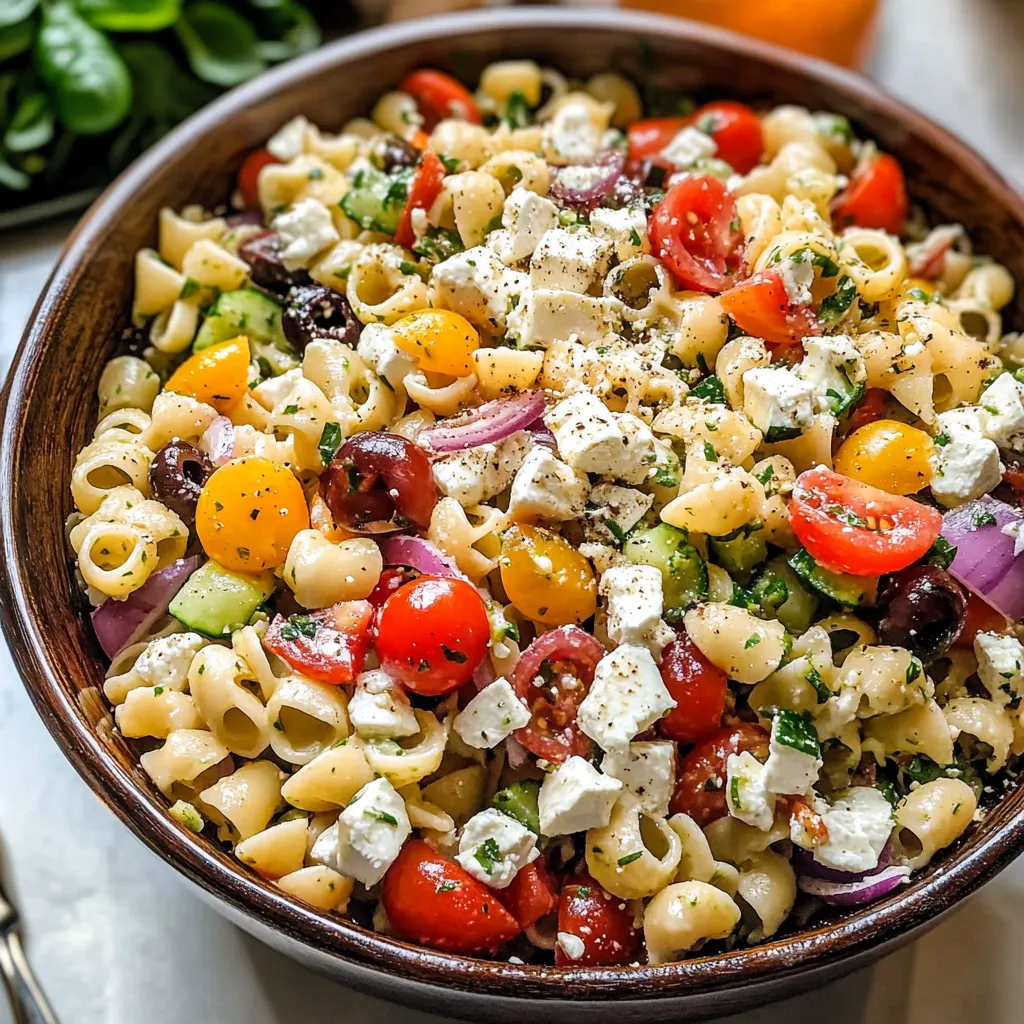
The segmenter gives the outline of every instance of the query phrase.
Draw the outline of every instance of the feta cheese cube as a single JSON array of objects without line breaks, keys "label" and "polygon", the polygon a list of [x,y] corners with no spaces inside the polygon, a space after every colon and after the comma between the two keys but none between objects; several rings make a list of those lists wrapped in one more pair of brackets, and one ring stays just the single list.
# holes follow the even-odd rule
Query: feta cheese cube
[{"label": "feta cheese cube", "polygon": [[626,564],[624,557],[617,549],[606,544],[594,542],[585,542],[580,544],[578,551],[593,563],[595,570],[599,575],[615,565]]},{"label": "feta cheese cube", "polygon": [[567,101],[559,107],[550,121],[542,129],[544,143],[552,161],[559,164],[589,163],[594,159],[601,145],[602,129],[591,116],[591,111],[587,103],[580,101]]},{"label": "feta cheese cube", "polygon": [[867,376],[863,357],[850,338],[844,335],[805,338],[803,344],[805,357],[793,370],[795,375],[811,384],[816,392],[815,404],[817,410],[835,412],[844,405],[860,384],[866,383]]},{"label": "feta cheese cube", "polygon": [[455,860],[470,874],[493,889],[504,889],[512,882],[518,872],[538,857],[540,852],[536,845],[537,836],[515,819],[493,808],[488,808],[471,817],[464,826]]},{"label": "feta cheese cube", "polygon": [[590,217],[590,228],[594,235],[612,245],[615,257],[621,262],[651,250],[647,232],[647,221],[645,212],[642,207],[632,207],[616,210],[599,207],[593,211]]},{"label": "feta cheese cube", "polygon": [[360,736],[391,738],[415,735],[420,728],[407,696],[384,670],[372,670],[360,674],[356,679],[355,691],[348,705],[348,716],[353,728]]},{"label": "feta cheese cube", "polygon": [[743,375],[744,394],[743,411],[752,424],[763,432],[768,443],[796,437],[811,425],[814,417],[815,387],[787,369],[770,367],[747,370]]},{"label": "feta cheese cube", "polygon": [[183,691],[187,685],[189,668],[196,653],[209,642],[193,631],[159,638],[150,642],[134,663],[133,671],[145,684]]},{"label": "feta cheese cube", "polygon": [[531,716],[525,704],[517,697],[513,688],[505,678],[499,678],[482,689],[453,720],[452,727],[465,744],[476,749],[491,749],[517,729],[523,728],[529,723]]},{"label": "feta cheese cube", "polygon": [[812,790],[823,762],[822,758],[796,749],[792,746],[780,741],[780,726],[783,716],[777,715],[773,720],[769,745],[769,756],[764,766],[763,783],[766,790],[774,794],[806,795]]},{"label": "feta cheese cube", "polygon": [[814,268],[812,262],[808,259],[801,259],[797,260],[792,258],[780,262],[775,268],[780,273],[791,305],[808,305],[812,300],[811,287],[814,281]]},{"label": "feta cheese cube", "polygon": [[536,445],[526,456],[512,483],[508,513],[514,521],[541,521],[556,522],[577,519],[582,516],[590,488],[586,475],[577,472],[542,445]]},{"label": "feta cheese cube", "polygon": [[273,227],[278,233],[280,241],[280,259],[288,270],[306,269],[319,253],[338,242],[340,237],[335,227],[329,210],[317,199],[307,198],[297,202],[274,220]]},{"label": "feta cheese cube", "polygon": [[935,498],[946,507],[954,507],[980,497],[1001,483],[1003,468],[996,443],[984,436],[977,411],[970,408],[962,408],[939,414],[936,418],[935,447],[930,459],[932,475],[929,483]]},{"label": "feta cheese cube", "polygon": [[656,473],[660,454],[659,446],[649,426],[637,416],[627,413],[612,413],[623,438],[620,449],[614,452],[601,473],[602,477],[617,479],[629,484],[640,484]]},{"label": "feta cheese cube", "polygon": [[414,358],[399,348],[395,342],[391,328],[381,323],[372,323],[364,326],[357,345],[357,354],[372,370],[387,381],[394,389],[401,387],[406,376],[418,368]]},{"label": "feta cheese cube", "polygon": [[604,774],[620,780],[628,791],[636,797],[641,808],[649,814],[659,817],[666,817],[669,812],[669,804],[674,791],[676,755],[676,744],[666,741],[643,741],[630,743],[626,752],[613,752],[605,755],[601,767]]},{"label": "feta cheese cube", "polygon": [[583,293],[587,292],[597,277],[607,272],[611,250],[610,245],[586,230],[571,232],[562,228],[554,228],[545,233],[537,245],[530,264],[530,282],[532,288]]},{"label": "feta cheese cube", "polygon": [[311,859],[370,886],[377,884],[397,857],[411,830],[404,800],[386,778],[378,778],[363,787],[340,815],[337,822],[319,835],[310,852]]},{"label": "feta cheese cube", "polygon": [[600,579],[599,592],[606,602],[608,636],[617,644],[629,644],[645,646],[659,659],[663,648],[676,637],[674,631],[664,623],[661,617],[663,608],[663,579],[660,569],[646,565],[626,565],[608,569]]},{"label": "feta cheese cube", "polygon": [[762,831],[769,831],[774,824],[775,795],[766,791],[764,779],[764,766],[748,751],[743,751],[738,754],[729,754],[727,761],[726,802],[730,815],[747,824]]},{"label": "feta cheese cube", "polygon": [[480,245],[455,254],[435,266],[431,280],[435,305],[459,313],[480,329],[491,334],[500,335],[505,333],[507,313],[527,283],[526,275],[506,269],[500,257],[488,247]]},{"label": "feta cheese cube", "polygon": [[981,429],[985,436],[999,447],[1019,452],[1024,450],[1024,386],[1009,373],[1003,373],[980,396],[977,414]]},{"label": "feta cheese cube", "polygon": [[879,856],[893,829],[894,819],[892,806],[879,790],[867,787],[855,787],[845,791],[834,799],[831,806],[819,798],[814,799],[812,807],[824,820],[830,838],[823,844],[812,847],[803,828],[791,828],[791,839],[797,845],[812,849],[814,861],[835,870],[851,872],[869,872],[878,865]]},{"label": "feta cheese cube", "polygon": [[588,539],[601,543],[621,543],[623,537],[639,523],[654,504],[654,496],[632,488],[602,482],[592,488],[583,526],[585,535]]},{"label": "feta cheese cube", "polygon": [[647,646],[624,644],[602,658],[596,667],[594,683],[578,709],[577,720],[582,731],[606,751],[625,753],[631,740],[639,733],[647,729],[676,706],[663,681],[657,665]]},{"label": "feta cheese cube", "polygon": [[974,649],[978,662],[978,676],[996,702],[1005,706],[1013,697],[1024,696],[1024,647],[1015,637],[989,632],[978,632],[974,642]]},{"label": "feta cheese cube", "polygon": [[531,289],[523,293],[518,305],[507,318],[508,332],[518,338],[520,347],[546,347],[555,341],[576,340],[586,344],[597,344],[613,333],[621,320],[622,302],[614,297],[593,298],[575,292],[545,289]]},{"label": "feta cheese cube", "polygon": [[613,807],[623,787],[622,782],[601,773],[582,757],[572,756],[545,778],[540,790],[538,804],[541,833],[546,836],[568,835],[608,825]]},{"label": "feta cheese cube", "polygon": [[496,251],[505,263],[515,263],[530,257],[545,233],[559,225],[559,209],[553,202],[519,185],[505,200],[502,217],[502,224],[507,233]]},{"label": "feta cheese cube", "polygon": [[434,479],[442,495],[457,499],[464,507],[479,504],[493,497],[510,485],[532,445],[532,441],[524,431],[517,431],[501,441],[443,455],[433,462]]},{"label": "feta cheese cube", "polygon": [[266,148],[271,155],[283,162],[288,162],[296,158],[304,152],[307,129],[311,127],[311,122],[304,116],[300,115],[293,118],[280,128],[266,143]]},{"label": "feta cheese cube", "polygon": [[698,160],[713,157],[717,152],[718,148],[712,136],[693,126],[687,126],[677,133],[661,151],[660,156],[677,167],[682,168],[693,166]]}]

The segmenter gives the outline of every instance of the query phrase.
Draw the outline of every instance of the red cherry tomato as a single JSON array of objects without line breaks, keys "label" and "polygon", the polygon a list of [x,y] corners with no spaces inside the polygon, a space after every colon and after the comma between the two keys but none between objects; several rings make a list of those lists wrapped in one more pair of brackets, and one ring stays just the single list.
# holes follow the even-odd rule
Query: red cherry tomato
[{"label": "red cherry tomato", "polygon": [[826,568],[860,576],[878,576],[904,568],[925,554],[938,536],[942,525],[942,516],[938,511],[906,497],[894,495],[819,466],[803,473],[797,478],[790,504],[790,521],[795,534],[814,559]]},{"label": "red cherry tomato", "polygon": [[657,165],[668,167],[668,162],[660,158],[660,153],[672,140],[675,136],[692,122],[691,116],[678,115],[646,119],[632,123],[627,130],[628,151],[629,161],[637,163],[648,160]]},{"label": "red cherry tomato", "polygon": [[742,723],[735,726],[724,727],[706,737],[686,755],[680,766],[670,807],[672,813],[682,812],[691,816],[702,828],[727,814],[726,794],[727,762],[729,754],[749,751],[761,761],[767,759],[769,734],[757,724]]},{"label": "red cherry tomato", "polygon": [[469,874],[458,864],[441,857],[424,840],[412,840],[405,845],[383,879],[382,900],[389,923],[405,938],[431,948],[460,953],[493,953],[520,933],[519,925],[497,899],[495,892]]},{"label": "red cherry tomato", "polygon": [[654,255],[663,261],[682,287],[713,293],[722,292],[731,285],[733,272],[738,268],[741,240],[734,199],[719,179],[703,176],[688,178],[671,187],[655,208],[650,221],[650,232]]},{"label": "red cherry tomato", "polygon": [[562,888],[558,908],[558,932],[575,936],[583,942],[583,954],[576,958],[570,958],[559,943],[555,950],[555,965],[574,967],[626,964],[637,959],[641,945],[641,934],[634,926],[634,915],[623,900],[609,894],[589,876],[583,876]]},{"label": "red cherry tomato", "polygon": [[472,585],[461,579],[430,576],[422,576],[402,586],[387,598],[378,615],[376,648],[382,667],[414,692],[426,695],[444,694],[469,681],[487,653],[490,636],[490,626],[483,600]]},{"label": "red cherry tomato", "polygon": [[[592,635],[573,625],[566,625],[549,631],[533,641],[523,653],[512,674],[511,682],[519,698],[526,702],[531,712],[531,723],[515,732],[515,739],[537,756],[560,764],[573,755],[588,756],[592,749],[591,740],[581,732],[577,723],[577,712],[592,683],[597,664],[606,653],[602,645]],[[543,686],[534,685],[537,678],[543,679]]]},{"label": "red cherry tomato", "polygon": [[412,226],[412,212],[418,209],[429,210],[442,190],[444,177],[448,173],[438,155],[431,150],[426,150],[423,154],[419,165],[410,183],[407,200],[394,235],[395,244],[411,248],[416,239]]},{"label": "red cherry tomato", "polygon": [[775,270],[765,270],[753,276],[723,293],[720,298],[725,311],[741,330],[747,334],[773,344],[792,345],[799,344],[804,337],[821,335],[822,331],[815,314],[808,307],[792,306],[781,274]]},{"label": "red cherry tomato", "polygon": [[367,599],[378,611],[392,594],[406,584],[417,578],[417,574],[414,571],[404,568],[389,568],[383,570],[373,591],[369,594]]},{"label": "red cherry tomato", "polygon": [[410,74],[401,82],[400,89],[414,97],[423,117],[428,130],[442,120],[450,118],[460,119],[477,124],[481,123],[481,114],[471,93],[460,83],[448,74],[432,69],[421,69]]},{"label": "red cherry tomato", "polygon": [[848,425],[849,434],[865,425],[887,417],[890,401],[889,393],[882,389],[872,388],[866,390],[862,399],[851,414]]},{"label": "red cherry tomato", "polygon": [[264,646],[296,670],[311,678],[322,682],[344,684],[352,683],[363,668],[370,645],[370,627],[374,609],[366,600],[341,603],[306,615],[294,615],[288,618],[278,614],[268,628],[263,641]]},{"label": "red cherry tomato", "polygon": [[245,159],[238,173],[237,180],[237,187],[246,208],[259,206],[258,195],[258,175],[264,166],[281,162],[265,148],[259,148],[249,153]]},{"label": "red cherry tomato", "polygon": [[957,648],[972,649],[976,635],[980,632],[988,632],[1005,633],[1009,626],[1008,620],[999,612],[978,595],[971,592],[968,596],[964,625],[953,646]]},{"label": "red cherry tomato", "polygon": [[669,643],[663,650],[660,669],[663,681],[677,706],[655,725],[659,734],[680,743],[695,743],[721,726],[721,719],[725,709],[728,679],[726,674],[709,662],[684,632],[679,631],[678,639]]},{"label": "red cherry tomato", "polygon": [[505,889],[496,890],[495,894],[523,930],[529,928],[542,918],[554,911],[559,902],[557,881],[546,868],[542,859],[538,859],[520,870],[509,885]]},{"label": "red cherry tomato", "polygon": [[852,225],[869,228],[878,228],[893,234],[900,234],[908,214],[909,204],[903,171],[896,159],[889,154],[878,154],[875,158],[855,171],[847,188],[834,199],[832,205],[832,216],[835,227],[839,229]]}]

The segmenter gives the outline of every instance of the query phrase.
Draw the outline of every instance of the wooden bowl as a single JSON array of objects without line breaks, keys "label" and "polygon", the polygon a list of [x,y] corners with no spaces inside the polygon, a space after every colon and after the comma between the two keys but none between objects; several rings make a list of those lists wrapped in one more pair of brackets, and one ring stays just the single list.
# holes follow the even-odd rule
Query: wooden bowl
[{"label": "wooden bowl", "polygon": [[[913,196],[935,220],[963,222],[980,252],[991,254],[1024,282],[1024,202],[994,171],[947,132],[850,73],[699,25],[633,13],[563,9],[500,10],[396,25],[339,42],[269,73],[219,100],[167,137],[133,166],[98,200],[76,229],[35,310],[5,390],[0,482],[3,552],[0,610],[5,634],[37,710],[67,757],[107,806],[149,847],[172,864],[242,928],[342,982],[404,1003],[477,1020],[512,1021],[529,1016],[581,1022],[614,1012],[616,1020],[693,1019],[730,1012],[819,985],[889,952],[934,923],[1016,857],[1024,837],[1024,792],[1014,787],[979,825],[910,884],[879,904],[754,947],[669,965],[592,969],[561,969],[512,965],[438,953],[364,930],[346,920],[320,915],[247,870],[225,851],[176,825],[124,741],[115,733],[100,691],[105,666],[76,589],[62,523],[71,508],[69,488],[71,465],[94,419],[96,381],[125,324],[136,248],[154,244],[158,208],[226,201],[243,155],[299,112],[330,128],[369,110],[377,96],[417,65],[447,66],[471,82],[487,62],[500,56],[527,55],[577,76],[612,68],[683,94],[728,95],[761,104],[789,102],[842,113],[904,164]],[[1021,295],[1007,312],[1012,328],[1024,328]]]}]

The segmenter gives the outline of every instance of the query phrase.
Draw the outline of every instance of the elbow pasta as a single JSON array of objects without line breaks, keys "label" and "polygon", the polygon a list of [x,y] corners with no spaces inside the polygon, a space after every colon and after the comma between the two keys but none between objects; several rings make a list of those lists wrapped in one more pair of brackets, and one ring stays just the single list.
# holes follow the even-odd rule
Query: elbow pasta
[{"label": "elbow pasta", "polygon": [[[489,64],[472,90],[434,69],[412,72],[336,135],[297,117],[274,135],[245,210],[160,210],[155,245],[135,254],[130,335],[98,377],[95,431],[73,461],[67,537],[110,664],[103,687],[116,727],[181,826],[233,849],[238,867],[324,914],[345,913],[405,940],[559,966],[621,948],[621,963],[663,963],[785,935],[826,911],[801,890],[804,875],[841,871],[873,888],[935,863],[993,804],[1024,750],[1024,648],[1011,621],[969,644],[960,584],[976,549],[961,540],[954,565],[939,543],[943,510],[966,506],[986,552],[1017,510],[990,495],[1024,456],[1024,341],[1003,324],[1016,292],[1008,268],[974,252],[960,225],[928,226],[909,209],[899,166],[839,115],[789,105],[758,111],[733,103],[729,132],[711,105],[690,120],[644,119],[643,93],[611,68],[578,83],[527,58]],[[537,892],[549,881],[564,892],[525,930],[490,891]],[[405,880],[417,872],[436,879],[409,908]],[[496,939],[474,936],[485,905]],[[635,944],[602,942],[604,921]],[[467,919],[448,928],[456,889]]]}]

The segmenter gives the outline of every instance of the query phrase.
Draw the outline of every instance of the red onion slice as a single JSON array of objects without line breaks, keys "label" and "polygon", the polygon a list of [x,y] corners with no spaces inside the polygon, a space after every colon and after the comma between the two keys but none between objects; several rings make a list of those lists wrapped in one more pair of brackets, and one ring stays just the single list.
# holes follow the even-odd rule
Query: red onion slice
[{"label": "red onion slice", "polygon": [[908,273],[912,276],[933,279],[939,277],[943,270],[947,254],[964,233],[961,224],[951,224],[935,227],[923,242],[916,246],[908,246]]},{"label": "red onion slice", "polygon": [[801,876],[839,883],[850,883],[857,882],[889,866],[892,860],[893,848],[890,839],[881,850],[877,864],[868,870],[861,872],[848,872],[828,867],[815,860],[812,851],[794,846],[793,855],[794,865]]},{"label": "red onion slice", "polygon": [[110,598],[92,612],[92,622],[95,634],[104,652],[112,659],[122,650],[144,636],[155,623],[166,614],[169,604],[191,574],[199,567],[201,560],[197,555],[175,562],[151,575],[144,584],[122,601]]},{"label": "red onion slice", "polygon": [[478,691],[482,690],[496,680],[497,678],[489,652],[481,662],[475,671],[472,678],[474,685]]},{"label": "red onion slice", "polygon": [[844,907],[860,906],[878,901],[909,880],[910,868],[894,865],[856,881],[848,882],[838,882],[806,876],[797,877],[797,885],[800,890],[810,895],[819,897],[825,902],[833,906]]},{"label": "red onion slice", "polygon": [[626,158],[624,150],[611,150],[594,164],[565,167],[559,171],[550,187],[549,196],[559,205],[577,210],[591,210],[613,191],[625,168]]},{"label": "red onion slice", "polygon": [[529,753],[523,745],[513,736],[508,736],[505,741],[506,755],[508,766],[513,769],[517,769],[523,766],[529,760]]},{"label": "red onion slice", "polygon": [[233,459],[235,445],[232,421],[226,416],[217,416],[200,438],[199,447],[209,456],[214,467],[218,467]]},{"label": "red onion slice", "polygon": [[529,391],[513,397],[491,401],[459,417],[423,431],[418,437],[418,441],[436,451],[457,451],[497,442],[534,423],[544,413],[545,403],[543,393],[539,391]]},{"label": "red onion slice", "polygon": [[378,543],[385,566],[407,566],[427,575],[467,579],[450,556],[446,555],[430,541],[424,538],[410,535],[392,535],[380,539]]}]

